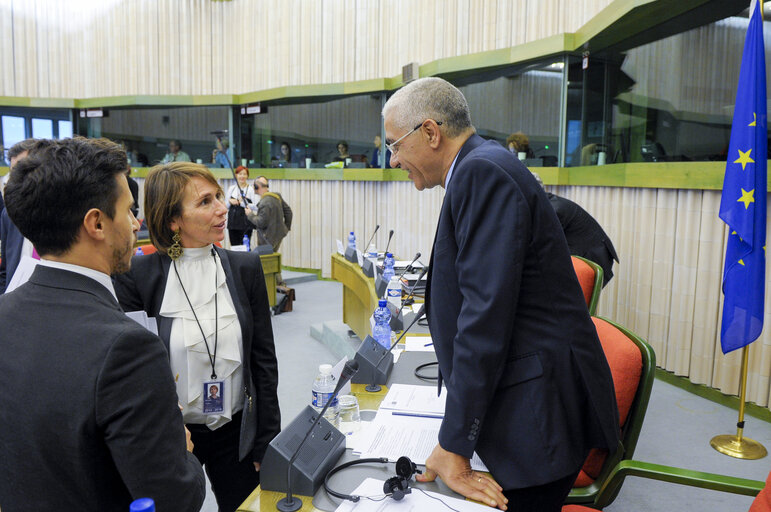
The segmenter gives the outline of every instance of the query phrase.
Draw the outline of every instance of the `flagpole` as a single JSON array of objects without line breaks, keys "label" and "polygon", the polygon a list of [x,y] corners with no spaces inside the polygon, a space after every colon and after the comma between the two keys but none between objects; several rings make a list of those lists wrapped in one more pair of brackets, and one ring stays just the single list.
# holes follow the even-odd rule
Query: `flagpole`
[{"label": "flagpole", "polygon": [[[732,457],[743,459],[756,460],[767,456],[767,451],[761,443],[743,436],[746,393],[748,370],[748,363],[749,345],[745,345],[742,350],[742,365],[740,378],[739,411],[736,436],[730,435],[720,435],[716,436],[710,441],[710,445],[719,452]],[[763,0],[758,0],[761,20],[763,20]]]},{"label": "flagpole", "polygon": [[736,458],[754,460],[762,458],[767,455],[767,451],[761,443],[743,436],[747,378],[748,370],[748,358],[749,346],[747,345],[742,348],[742,366],[740,380],[739,412],[736,435],[720,435],[716,436],[710,441],[710,445],[719,452]]}]

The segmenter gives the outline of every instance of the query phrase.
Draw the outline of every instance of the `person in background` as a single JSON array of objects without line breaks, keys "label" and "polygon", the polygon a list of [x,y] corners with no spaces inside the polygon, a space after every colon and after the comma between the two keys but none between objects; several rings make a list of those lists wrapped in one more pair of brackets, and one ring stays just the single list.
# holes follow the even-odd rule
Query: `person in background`
[{"label": "person in background", "polygon": [[128,271],[139,224],[131,212],[133,201],[125,176],[127,157],[119,145],[107,140],[76,137],[50,142],[17,163],[6,190],[7,209],[13,221],[38,249],[41,259],[27,283],[0,298],[0,345],[4,354],[0,361],[0,453],[0,502],[5,511],[52,510],[83,510],[125,512],[134,499],[151,495],[159,510],[198,512],[205,498],[205,479],[182,421],[167,355],[159,338],[127,317],[120,308],[109,276]]},{"label": "person in background", "polygon": [[[581,206],[570,200],[547,191],[544,189],[545,193],[556,213],[562,228],[571,254],[585,258],[598,264],[603,268],[603,288],[613,276],[613,261],[620,262],[611,240],[597,221],[585,210]],[[543,181],[537,173],[532,173],[538,183],[544,187]]]},{"label": "person in background", "polygon": [[[0,294],[5,293],[22,259],[26,257],[35,257],[36,255],[33,245],[29,240],[25,238],[10,218],[7,211],[3,211],[0,215]],[[12,175],[15,165],[29,154],[33,149],[41,149],[51,142],[45,139],[27,139],[16,144],[9,149],[8,154],[10,162],[10,174]]]},{"label": "person in background", "polygon": [[347,142],[343,140],[339,140],[336,146],[338,154],[332,161],[340,161],[344,162],[347,158],[351,158],[349,151],[349,147]]},{"label": "person in background", "polygon": [[512,134],[507,138],[506,143],[509,150],[511,152],[516,156],[520,153],[525,153],[525,158],[533,158],[534,154],[529,144],[529,139],[523,132],[519,131]]},{"label": "person in background", "polygon": [[291,147],[289,143],[284,141],[280,146],[280,152],[278,157],[278,161],[283,163],[284,162],[292,162],[292,152]]},{"label": "person in background", "polygon": [[[383,167],[383,161],[382,144],[380,135],[375,135],[373,142],[375,147],[370,163],[370,167],[375,168],[379,168]],[[385,155],[385,168],[390,168],[390,159],[391,155],[390,151],[386,150]]]},{"label": "person in background", "polygon": [[254,206],[255,200],[255,194],[253,189],[247,183],[249,171],[245,166],[240,166],[235,169],[237,182],[229,188],[227,196],[228,200],[228,214],[227,225],[231,247],[243,244],[243,239],[245,235],[251,237],[253,226],[247,219],[246,212]]},{"label": "person in background", "polygon": [[[475,133],[467,101],[459,90],[441,78],[422,78],[409,83],[392,95],[382,110],[392,166],[405,169],[418,190],[440,186],[445,188],[427,280],[425,306],[439,367],[439,390],[444,382],[447,392],[445,412],[434,449],[419,480],[428,482],[439,476],[452,490],[495,507],[516,511],[559,512],[591,448],[617,449],[619,436],[618,415],[611,374],[572,265],[568,249],[557,218],[544,193],[523,164],[495,141],[486,141]],[[470,458],[476,452],[493,477],[471,470]]]},{"label": "person in background", "polygon": [[182,151],[182,145],[176,140],[171,140],[169,143],[169,151],[164,157],[160,163],[179,162],[191,162],[190,156],[186,152]]},{"label": "person in background", "polygon": [[215,141],[216,148],[213,150],[212,157],[212,163],[222,168],[230,168],[230,163],[227,155],[226,154],[228,150],[229,146],[229,142],[227,138],[222,138],[221,141],[219,139]]},{"label": "person in background", "polygon": [[[278,370],[265,280],[259,255],[255,252],[236,252],[223,250],[215,245],[224,239],[227,203],[222,190],[210,170],[199,164],[174,163],[153,167],[146,178],[144,207],[151,240],[159,252],[133,258],[131,271],[115,278],[116,294],[125,311],[143,310],[158,321],[158,330],[167,350],[185,422],[190,430],[195,447],[193,452],[204,465],[220,510],[224,512],[233,512],[258,485],[260,464],[269,443],[280,431],[280,415],[277,392]],[[207,406],[207,391],[217,385],[220,400]]]},{"label": "person in background", "polygon": [[257,240],[252,242],[255,246],[270,244],[274,252],[278,252],[281,243],[291,228],[293,214],[291,209],[280,194],[269,191],[269,182],[263,175],[254,180],[254,190],[260,197],[256,211],[247,211],[247,218],[256,228]]}]

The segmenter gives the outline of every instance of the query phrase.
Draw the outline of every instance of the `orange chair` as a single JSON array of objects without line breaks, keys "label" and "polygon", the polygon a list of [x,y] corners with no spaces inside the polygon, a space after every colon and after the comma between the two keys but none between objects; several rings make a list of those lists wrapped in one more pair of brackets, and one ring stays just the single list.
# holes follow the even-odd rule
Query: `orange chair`
[{"label": "orange chair", "polygon": [[596,263],[578,256],[572,255],[571,258],[573,263],[574,269],[582,289],[587,306],[591,315],[595,315],[603,281],[603,269]]},{"label": "orange chair", "polygon": [[143,254],[147,255],[150,254],[157,252],[157,250],[155,246],[151,244],[146,244],[144,245],[140,245],[138,248],[142,250]]},{"label": "orange chair", "polygon": [[571,503],[593,503],[613,470],[619,464],[632,458],[638,440],[653,384],[655,369],[655,354],[647,342],[632,332],[609,320],[593,317],[596,329],[612,374],[619,414],[620,436],[620,444],[615,453],[610,454],[604,450],[592,450],[587,459],[566,502]]}]

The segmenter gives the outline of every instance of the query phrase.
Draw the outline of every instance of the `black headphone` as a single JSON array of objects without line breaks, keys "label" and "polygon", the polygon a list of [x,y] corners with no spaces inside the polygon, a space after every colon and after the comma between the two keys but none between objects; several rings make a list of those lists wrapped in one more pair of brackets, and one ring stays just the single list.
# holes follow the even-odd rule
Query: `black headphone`
[{"label": "black headphone", "polygon": [[[383,491],[386,496],[389,496],[396,501],[403,499],[406,494],[410,494],[412,490],[408,484],[414,475],[422,473],[412,461],[407,456],[402,456],[397,461],[395,466],[397,475],[390,478],[384,482]],[[327,493],[338,498],[354,502],[358,502],[363,496],[345,494],[332,490],[329,486],[329,480],[331,476],[344,469],[358,464],[373,463],[388,463],[388,458],[369,458],[351,461],[343,464],[329,471],[324,480],[324,487]]]}]

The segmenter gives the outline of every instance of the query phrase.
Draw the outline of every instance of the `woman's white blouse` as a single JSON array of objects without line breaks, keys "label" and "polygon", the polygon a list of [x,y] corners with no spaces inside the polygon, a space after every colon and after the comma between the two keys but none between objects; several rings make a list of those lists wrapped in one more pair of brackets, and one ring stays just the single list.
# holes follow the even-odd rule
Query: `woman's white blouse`
[{"label": "woman's white blouse", "polygon": [[198,324],[192,312],[174,268],[174,261],[170,266],[160,315],[173,319],[169,341],[171,369],[175,378],[178,397],[181,405],[185,423],[206,424],[212,431],[230,421],[233,415],[243,408],[242,333],[228,288],[225,274],[218,256],[212,257],[213,246],[208,246],[201,248],[185,248],[183,254],[176,262],[176,268],[206,337],[212,356],[214,352],[215,308],[215,272],[217,286],[218,340],[215,367],[218,381],[224,382],[223,402],[224,410],[221,414],[203,414],[203,383],[211,380],[212,367]]}]

